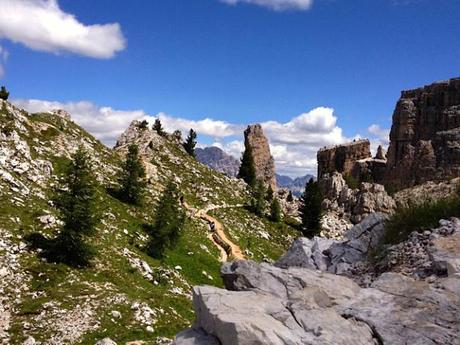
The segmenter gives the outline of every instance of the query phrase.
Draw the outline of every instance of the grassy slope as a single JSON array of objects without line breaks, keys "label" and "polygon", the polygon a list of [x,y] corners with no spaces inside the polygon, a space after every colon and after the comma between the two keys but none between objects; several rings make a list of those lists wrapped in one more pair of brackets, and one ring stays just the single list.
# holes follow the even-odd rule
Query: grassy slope
[{"label": "grassy slope", "polygon": [[[199,164],[185,154],[175,145],[166,141],[163,147],[156,147],[152,162],[158,169],[158,179],[152,183],[146,205],[140,208],[128,207],[106,193],[104,185],[110,185],[120,159],[113,151],[109,150],[76,125],[49,114],[28,115],[27,130],[20,135],[29,144],[32,158],[52,161],[55,175],[47,181],[48,186],[57,180],[75,141],[85,143],[95,158],[95,169],[102,183],[99,190],[100,206],[104,221],[99,225],[97,234],[91,241],[100,250],[91,268],[78,270],[45,262],[34,252],[24,251],[18,257],[26,278],[19,297],[14,286],[6,286],[6,294],[10,293],[13,315],[10,333],[12,344],[19,344],[28,334],[45,343],[55,339],[65,343],[93,344],[97,340],[107,336],[121,343],[134,340],[153,340],[158,336],[170,337],[189,325],[193,319],[190,286],[198,284],[222,285],[219,275],[218,250],[208,241],[206,225],[195,219],[189,219],[183,236],[175,249],[169,252],[162,263],[149,257],[140,250],[146,239],[141,224],[152,221],[154,205],[168,179],[178,178],[182,190],[191,206],[203,207],[211,203],[236,205],[245,201],[245,193],[227,178]],[[4,180],[0,179],[0,230],[12,235],[11,240],[19,245],[24,235],[38,231],[50,237],[57,229],[46,229],[36,218],[47,213],[56,214],[56,210],[48,204],[52,188],[43,189],[13,172],[14,177],[26,183],[32,190],[31,195],[14,204],[12,199],[17,195]],[[275,259],[285,250],[294,231],[254,217],[244,209],[219,209],[214,213],[228,229],[228,233],[243,249],[248,247],[256,259]],[[145,325],[136,318],[137,311],[131,307],[136,303],[144,303],[151,308],[154,332],[147,332]],[[140,269],[132,266],[128,257],[145,261],[152,268],[155,284],[144,277]],[[84,331],[72,338],[64,340],[60,320],[77,325]],[[11,126],[11,115],[3,107],[0,119],[1,127]],[[271,234],[271,240],[262,239],[257,230]],[[119,311],[123,317],[117,320],[111,314],[113,310]],[[44,198],[39,197],[40,192],[44,192]],[[32,327],[24,327],[28,322]]]}]

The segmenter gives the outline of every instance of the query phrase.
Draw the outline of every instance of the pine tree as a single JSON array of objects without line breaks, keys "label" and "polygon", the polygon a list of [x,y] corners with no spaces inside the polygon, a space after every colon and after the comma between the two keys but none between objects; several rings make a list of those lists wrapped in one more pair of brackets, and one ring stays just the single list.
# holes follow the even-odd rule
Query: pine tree
[{"label": "pine tree", "polygon": [[165,136],[166,134],[166,133],[163,128],[161,122],[159,118],[156,118],[153,126],[152,129],[157,132],[160,136]]},{"label": "pine tree", "polygon": [[5,100],[5,101],[8,100],[9,96],[9,92],[7,90],[5,86],[2,86],[0,90],[0,99]]},{"label": "pine tree", "polygon": [[172,136],[176,142],[177,141],[178,143],[182,142],[182,132],[179,130],[175,130],[172,134]]},{"label": "pine tree", "polygon": [[271,203],[272,202],[274,197],[274,193],[273,189],[271,185],[270,184],[267,190],[266,196],[266,200]]},{"label": "pine tree", "polygon": [[255,214],[260,217],[264,216],[265,206],[266,202],[265,198],[266,194],[264,183],[260,180],[257,180],[254,187],[251,192],[252,196],[251,203],[251,208],[254,213]]},{"label": "pine tree", "polygon": [[196,132],[192,129],[190,129],[188,137],[187,137],[185,143],[184,141],[183,146],[186,151],[190,156],[195,157],[195,147],[197,142],[196,140],[197,136]]},{"label": "pine tree", "polygon": [[237,177],[243,179],[251,188],[255,187],[257,180],[256,176],[256,172],[251,148],[250,147],[246,147],[246,148],[241,159],[241,163]]},{"label": "pine tree", "polygon": [[178,191],[176,187],[172,182],[166,188],[161,200],[156,209],[155,220],[154,224],[146,227],[147,231],[149,235],[149,239],[146,245],[146,252],[151,256],[155,258],[162,258],[167,248],[172,249],[176,244],[180,236],[185,223],[186,216],[185,212],[178,202]]},{"label": "pine tree", "polygon": [[139,157],[138,145],[133,144],[128,147],[128,153],[122,167],[122,172],[119,181],[121,187],[118,194],[119,194],[121,200],[134,205],[138,205],[142,204],[143,196],[146,184],[145,181],[145,169]]},{"label": "pine tree", "polygon": [[96,210],[96,193],[95,176],[94,178],[87,154],[81,146],[73,156],[73,160],[66,169],[64,180],[66,188],[58,192],[55,203],[60,212],[60,217],[63,223],[63,226],[60,233],[51,243],[45,254],[51,261],[62,262],[77,267],[83,267],[88,265],[95,252],[92,246],[85,242],[85,238],[94,234],[96,226],[99,220]]},{"label": "pine tree", "polygon": [[141,121],[143,122],[138,123],[137,127],[142,130],[144,130],[148,129],[148,121],[146,120]]},{"label": "pine tree", "polygon": [[270,207],[270,219],[275,222],[280,222],[281,220],[281,207],[279,202],[277,198],[275,196],[272,201]]},{"label": "pine tree", "polygon": [[289,193],[286,200],[288,201],[286,202],[293,202],[294,198],[293,197],[292,191],[289,191]]},{"label": "pine tree", "polygon": [[304,236],[311,238],[320,233],[321,228],[321,224],[322,212],[321,205],[323,200],[323,196],[318,184],[312,177],[307,183],[303,194],[300,200],[301,204],[299,210],[302,222],[301,225],[301,229]]}]

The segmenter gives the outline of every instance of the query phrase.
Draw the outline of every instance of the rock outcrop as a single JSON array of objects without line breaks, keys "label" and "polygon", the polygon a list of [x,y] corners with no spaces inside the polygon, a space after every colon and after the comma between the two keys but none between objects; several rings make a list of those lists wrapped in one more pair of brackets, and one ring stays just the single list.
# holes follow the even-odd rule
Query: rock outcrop
[{"label": "rock outcrop", "polygon": [[240,165],[240,161],[232,156],[226,153],[221,149],[217,147],[213,146],[212,147],[198,148],[195,151],[197,160],[201,163],[206,165],[215,170],[223,173],[230,177],[236,177],[238,173]]},{"label": "rock outcrop", "polygon": [[374,212],[381,212],[386,214],[390,214],[394,212],[396,205],[394,200],[387,194],[383,185],[364,182],[360,183],[358,188],[353,189],[349,187],[341,174],[337,172],[330,174],[325,174],[319,182],[320,186],[325,198],[322,207],[326,214],[323,220],[323,235],[328,237],[339,238],[343,235],[344,231],[350,228],[352,224],[357,224],[368,215]]},{"label": "rock outcrop", "polygon": [[403,91],[394,111],[393,120],[390,136],[390,146],[388,152],[388,160],[386,176],[387,183],[396,189],[412,186],[430,180],[440,180],[460,176],[460,78],[432,84],[415,90]]},{"label": "rock outcrop", "polygon": [[273,157],[271,156],[269,144],[268,140],[264,134],[260,124],[253,125],[249,125],[244,133],[246,149],[251,149],[256,171],[256,177],[264,181],[267,186],[271,186],[273,190],[276,190],[275,166]]},{"label": "rock outcrop", "polygon": [[[194,302],[196,314],[196,322],[192,328],[179,334],[173,344],[178,345],[207,345],[212,344],[235,345],[266,344],[270,345],[293,344],[317,344],[321,345],[344,344],[374,345],[378,344],[457,345],[460,328],[458,317],[460,310],[459,257],[459,245],[460,223],[455,219],[442,225],[444,235],[434,229],[433,234],[438,234],[429,247],[429,254],[433,265],[440,265],[442,277],[432,276],[428,279],[420,279],[394,272],[383,273],[366,287],[361,287],[350,278],[320,271],[329,262],[325,259],[333,250],[325,250],[321,253],[320,247],[327,247],[330,243],[318,237],[311,241],[305,239],[296,241],[288,254],[277,263],[278,267],[264,263],[260,264],[249,261],[240,261],[224,264],[222,274],[226,290],[210,286],[194,287]],[[350,232],[351,240],[334,244],[352,250],[355,245],[373,247],[375,238],[370,235],[381,233],[373,224],[371,216],[368,222]],[[362,260],[362,256],[357,256],[355,260]]]},{"label": "rock outcrop", "polygon": [[365,140],[356,140],[352,142],[340,145],[320,149],[317,154],[318,170],[318,179],[322,178],[324,174],[329,173],[337,172],[350,176],[355,165],[356,161],[371,158],[370,143],[366,138]]}]

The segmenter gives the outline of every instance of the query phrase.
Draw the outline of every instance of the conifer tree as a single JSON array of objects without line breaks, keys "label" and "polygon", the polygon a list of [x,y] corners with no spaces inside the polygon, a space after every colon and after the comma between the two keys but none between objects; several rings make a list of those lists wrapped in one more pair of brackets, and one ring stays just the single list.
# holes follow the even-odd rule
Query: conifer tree
[{"label": "conifer tree", "polygon": [[9,96],[9,92],[7,90],[5,86],[2,86],[0,90],[0,99],[5,100],[5,101],[8,100]]},{"label": "conifer tree", "polygon": [[270,203],[272,202],[274,197],[274,193],[273,189],[271,185],[270,184],[267,190],[266,196],[266,200]]},{"label": "conifer tree", "polygon": [[156,118],[153,126],[152,129],[157,132],[160,136],[165,136],[166,134],[166,133],[163,128],[161,122],[159,118]]},{"label": "conifer tree", "polygon": [[174,183],[169,183],[164,192],[159,204],[156,209],[155,216],[155,224],[146,227],[149,237],[146,247],[146,252],[151,256],[155,258],[162,258],[167,248],[172,249],[176,244],[180,236],[185,223],[186,216],[185,212],[178,202],[178,191]]},{"label": "conifer tree", "polygon": [[256,187],[252,188],[251,195],[252,193],[251,206],[252,210],[256,215],[260,217],[264,216],[265,206],[266,202],[265,198],[266,194],[264,183],[260,180],[256,180],[255,186]]},{"label": "conifer tree", "polygon": [[246,147],[246,148],[241,159],[241,163],[237,177],[243,179],[251,188],[255,187],[257,180],[256,176],[256,172],[251,148],[250,147]]},{"label": "conifer tree", "polygon": [[148,129],[148,121],[146,120],[144,120],[138,124],[137,127],[142,130],[144,130]]},{"label": "conifer tree", "polygon": [[185,143],[184,141],[183,146],[186,151],[190,156],[195,157],[195,147],[197,142],[196,140],[197,136],[196,132],[192,129],[190,129],[188,137],[187,137]]},{"label": "conifer tree", "polygon": [[88,265],[95,251],[85,240],[88,236],[94,235],[95,227],[99,220],[96,210],[96,193],[95,176],[94,178],[87,154],[81,146],[73,156],[73,160],[66,169],[64,180],[66,188],[58,192],[55,203],[60,212],[60,217],[63,223],[61,231],[46,250],[45,255],[53,261],[65,263],[77,267],[83,267]]},{"label": "conifer tree", "polygon": [[289,191],[289,193],[286,200],[289,202],[293,202],[294,198],[293,197],[292,191]]},{"label": "conifer tree", "polygon": [[275,222],[280,222],[281,220],[281,207],[279,202],[277,198],[275,196],[272,201],[270,205],[270,219]]},{"label": "conifer tree", "polygon": [[301,204],[300,205],[299,211],[301,218],[301,229],[304,236],[311,238],[320,233],[322,213],[321,206],[323,200],[323,196],[318,184],[312,177],[307,183],[303,194],[300,199]]},{"label": "conifer tree", "polygon": [[122,167],[122,170],[119,182],[121,186],[119,193],[120,199],[128,203],[135,205],[141,205],[146,184],[145,179],[145,169],[139,157],[138,145],[133,144],[128,147],[128,153]]}]

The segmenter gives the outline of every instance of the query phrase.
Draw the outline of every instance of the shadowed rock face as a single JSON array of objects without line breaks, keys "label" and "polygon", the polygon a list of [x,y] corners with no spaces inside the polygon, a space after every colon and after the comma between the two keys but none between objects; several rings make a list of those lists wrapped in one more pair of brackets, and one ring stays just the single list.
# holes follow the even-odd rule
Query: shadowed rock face
[{"label": "shadowed rock face", "polygon": [[263,132],[262,128],[260,124],[257,124],[248,126],[244,133],[245,141],[245,148],[251,148],[257,177],[265,182],[267,186],[271,186],[274,191],[276,187],[275,166],[273,157],[271,156],[269,143]]},{"label": "shadowed rock face", "polygon": [[371,158],[370,143],[368,139],[355,141],[345,144],[327,148],[320,149],[317,154],[318,168],[318,179],[322,178],[324,174],[328,173],[337,172],[344,174],[344,175],[351,174],[356,162],[360,160]]},{"label": "shadowed rock face", "polygon": [[392,128],[390,135],[390,145],[388,153],[387,174],[386,178],[388,184],[397,189],[421,183],[428,180],[437,180],[460,176],[460,78],[432,84],[415,90],[403,91],[394,111]]}]

